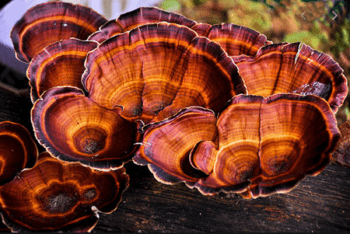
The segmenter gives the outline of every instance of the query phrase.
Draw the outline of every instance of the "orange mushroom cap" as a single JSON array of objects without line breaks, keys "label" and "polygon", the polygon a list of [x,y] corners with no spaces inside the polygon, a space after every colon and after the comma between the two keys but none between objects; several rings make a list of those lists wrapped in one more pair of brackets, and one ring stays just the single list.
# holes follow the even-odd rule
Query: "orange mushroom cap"
[{"label": "orange mushroom cap", "polygon": [[308,46],[298,42],[290,44],[286,43],[268,45],[260,49],[254,58],[252,57],[243,55],[233,58],[239,69],[240,74],[244,80],[249,94],[267,97],[270,95],[281,93],[295,93],[304,95],[313,94],[325,98],[335,113],[342,104],[347,94],[347,80],[340,66],[329,56],[323,53],[317,51]]},{"label": "orange mushroom cap", "polygon": [[85,41],[72,38],[65,40],[56,42],[51,44],[34,57],[29,64],[27,71],[27,76],[30,81],[31,91],[31,99],[33,103],[40,97],[42,93],[52,87],[65,85],[77,87],[82,89],[83,87],[81,83],[81,76],[85,70],[84,63],[87,53],[97,47],[97,43],[90,41]]},{"label": "orange mushroom cap", "polygon": [[76,5],[69,3],[54,1],[37,5],[29,9],[15,25],[11,32],[11,38],[13,43],[17,58],[24,62],[29,62],[37,54],[48,45],[54,42],[72,37],[84,40],[91,34],[96,31],[97,31],[100,26],[107,22],[106,18],[95,11],[87,7],[78,4]]},{"label": "orange mushroom cap", "polygon": [[167,184],[173,184],[179,182],[184,181],[191,185],[206,175],[193,167],[190,163],[189,158],[190,152],[197,142],[203,140],[213,141],[217,138],[216,123],[216,118],[213,111],[199,107],[184,108],[176,115],[160,122],[147,125],[144,128],[144,137],[142,143],[133,160],[136,164],[143,165],[148,165],[157,180]]},{"label": "orange mushroom cap", "polygon": [[186,27],[175,24],[162,23],[141,26],[125,33],[114,36],[101,44],[93,51],[88,54],[85,65],[86,69],[82,78],[82,83],[88,92],[91,99],[100,105],[109,109],[116,108],[122,108],[121,115],[130,120],[140,119],[146,123],[153,121],[159,121],[173,115],[183,108],[190,106],[201,106],[212,109],[216,113],[221,111],[224,107],[226,102],[235,95],[246,92],[244,83],[238,73],[237,68],[230,57],[223,51],[219,45],[203,37],[197,37],[194,31]]},{"label": "orange mushroom cap", "polygon": [[[314,95],[278,94],[267,98],[251,95],[239,95],[234,97],[215,122],[215,115],[209,115],[204,111],[194,107],[190,107],[176,115],[163,121],[146,126],[143,141],[134,159],[136,163],[147,164],[158,180],[167,183],[183,181],[190,187],[195,187],[203,194],[211,195],[221,191],[231,191],[243,194],[246,198],[264,196],[289,191],[307,174],[316,175],[326,166],[340,136],[334,115],[329,106],[323,99]],[[197,169],[197,177],[190,174]]]},{"label": "orange mushroom cap", "polygon": [[339,127],[339,129],[341,133],[341,138],[334,153],[332,155],[332,159],[337,162],[343,165],[350,167],[350,120],[349,120],[345,122]]},{"label": "orange mushroom cap", "polygon": [[141,7],[132,11],[122,14],[116,19],[111,20],[101,26],[99,30],[89,36],[88,40],[93,40],[101,43],[111,37],[124,32],[128,31],[141,25],[160,22],[165,21],[165,22],[174,23],[186,26],[191,27],[197,23],[179,14],[174,13],[162,10],[156,7]]},{"label": "orange mushroom cap", "polygon": [[197,32],[199,36],[204,36],[215,42],[219,43],[222,48],[227,52],[229,56],[238,56],[240,55],[255,56],[259,49],[264,46],[271,44],[273,43],[267,40],[266,36],[256,31],[243,26],[237,25],[230,23],[225,23],[218,25],[210,25],[203,23],[199,23],[190,28]]},{"label": "orange mushroom cap", "polygon": [[211,25],[204,23],[198,23],[183,16],[172,12],[165,11],[156,7],[142,7],[132,11],[121,15],[115,20],[110,20],[97,31],[88,38],[90,40],[94,40],[101,43],[111,37],[145,24],[156,23],[164,21],[170,23],[174,23],[188,27],[197,32],[199,36],[204,36],[215,42],[219,43],[229,56],[237,56],[243,54],[254,56],[260,47],[273,43],[267,40],[266,36],[254,30],[241,26],[229,23],[218,25]]},{"label": "orange mushroom cap", "polygon": [[61,161],[52,157],[46,152],[40,154],[38,162],[33,168],[27,170],[23,170],[14,180],[0,187],[0,200],[2,217],[5,224],[13,231],[61,231],[88,232],[92,230],[98,221],[98,212],[110,213],[117,209],[118,204],[120,203],[122,194],[129,185],[129,177],[125,172],[124,168],[108,171],[97,171],[84,166],[79,163],[70,163]]},{"label": "orange mushroom cap", "polygon": [[137,130],[139,126],[135,123],[129,122],[124,119],[115,111],[106,109],[98,105],[85,96],[82,90],[74,87],[64,86],[50,89],[43,94],[41,99],[36,101],[32,110],[32,122],[34,127],[35,135],[41,144],[54,156],[67,161],[78,161],[83,164],[98,168],[117,168],[123,165],[123,163],[131,159],[132,155],[136,149],[135,142],[139,140],[140,135]]},{"label": "orange mushroom cap", "polygon": [[33,167],[37,160],[38,154],[38,150],[36,145],[29,132],[25,127],[20,124],[8,121],[3,121],[5,122],[0,122],[0,186],[12,180],[22,169],[27,168]]}]

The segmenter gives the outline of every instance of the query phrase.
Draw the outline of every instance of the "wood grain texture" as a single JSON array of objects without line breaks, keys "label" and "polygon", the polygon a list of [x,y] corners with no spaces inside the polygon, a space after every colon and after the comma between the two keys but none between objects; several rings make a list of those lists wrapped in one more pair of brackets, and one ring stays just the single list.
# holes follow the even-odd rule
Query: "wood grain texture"
[{"label": "wood grain texture", "polygon": [[217,232],[334,232],[350,232],[350,180],[350,169],[339,165],[328,165],[322,173],[315,177],[309,177],[299,183],[297,187],[289,193],[273,195],[269,197],[250,200],[246,200],[237,195],[224,193],[211,197],[202,195],[195,189],[188,189],[183,183],[171,186],[162,184],[156,181],[146,167],[142,167],[129,163],[125,166],[130,178],[130,186],[123,195],[123,200],[115,212],[109,215],[101,214],[99,222],[92,233],[113,231],[117,232]]},{"label": "wood grain texture", "polygon": [[30,131],[32,131],[31,123],[30,118],[30,112],[32,105],[29,98],[29,88],[20,90],[16,89],[9,85],[0,82],[0,121],[10,121],[19,123],[23,125]]},{"label": "wood grain texture", "polygon": [[[188,188],[182,183],[171,186],[162,184],[156,181],[147,167],[138,166],[130,162],[125,165],[126,171],[130,178],[130,186],[123,194],[123,198],[117,210],[110,214],[99,214],[100,218],[98,223],[92,233],[107,232],[161,232],[165,233],[194,232],[299,232],[318,232],[322,233],[335,232],[350,232],[350,169],[339,165],[328,165],[317,177],[308,177],[299,183],[297,187],[288,194],[278,194],[266,197],[249,200],[245,200],[238,195],[221,193],[212,197],[201,195],[198,190]],[[0,121],[8,120],[15,121],[25,125],[29,122],[29,113],[31,106],[28,89],[26,95],[19,95],[8,89],[0,88]]]}]

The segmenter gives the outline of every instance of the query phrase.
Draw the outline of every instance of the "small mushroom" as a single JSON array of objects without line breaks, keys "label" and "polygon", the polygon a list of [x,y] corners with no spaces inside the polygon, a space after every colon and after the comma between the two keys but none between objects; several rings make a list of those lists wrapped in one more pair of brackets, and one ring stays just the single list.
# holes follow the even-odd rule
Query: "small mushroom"
[{"label": "small mushroom", "polygon": [[33,167],[37,160],[38,154],[38,150],[36,145],[29,132],[25,127],[20,124],[8,121],[3,121],[5,122],[0,122],[0,186],[12,180],[22,169],[27,168]]},{"label": "small mushroom", "polygon": [[65,85],[77,87],[82,89],[83,87],[81,83],[81,76],[85,70],[84,63],[87,53],[97,47],[97,43],[90,41],[85,41],[72,38],[65,40],[56,42],[51,44],[34,57],[29,64],[27,71],[27,76],[30,81],[31,91],[31,99],[33,103],[40,97],[42,93],[52,87]]},{"label": "small mushroom", "polygon": [[260,47],[273,43],[267,40],[266,36],[254,30],[241,26],[229,23],[218,25],[211,25],[204,23],[198,23],[186,18],[179,14],[162,10],[156,7],[142,7],[132,11],[121,15],[115,20],[110,20],[97,31],[88,38],[90,40],[94,40],[101,43],[111,37],[145,24],[164,22],[173,23],[185,26],[190,28],[197,32],[199,36],[204,36],[215,42],[219,43],[229,56],[237,56],[243,54],[250,56],[254,56]]},{"label": "small mushroom", "polygon": [[332,160],[345,166],[346,166],[350,167],[350,120],[349,120],[345,122],[339,127],[339,129],[341,133],[341,138],[337,146],[336,150],[332,155]]},{"label": "small mushroom", "polygon": [[162,10],[156,7],[141,7],[132,11],[122,14],[116,19],[111,20],[101,26],[99,30],[89,36],[88,40],[93,40],[101,43],[111,37],[124,32],[129,31],[132,29],[145,24],[156,23],[164,21],[166,22],[179,24],[184,26],[191,27],[196,24],[196,22],[186,18],[182,15]]},{"label": "small mushroom", "polygon": [[132,123],[125,120],[115,111],[106,109],[98,105],[85,96],[82,90],[74,87],[64,86],[53,88],[47,91],[42,95],[42,99],[36,101],[32,110],[32,122],[34,127],[35,135],[41,144],[54,156],[67,161],[78,161],[91,167],[108,169],[121,167],[125,161],[130,160],[133,154],[136,149],[135,142],[139,141],[140,135],[137,130],[139,126],[138,123]]},{"label": "small mushroom", "polygon": [[230,57],[224,52],[218,44],[203,37],[198,37],[194,31],[183,25],[164,23],[144,25],[127,32],[115,36],[105,41],[94,50],[88,54],[85,65],[86,69],[82,77],[82,82],[85,88],[89,93],[89,98],[100,105],[108,109],[117,108],[121,109],[121,115],[130,120],[135,120],[139,119],[146,123],[162,120],[173,115],[183,108],[190,106],[200,106],[212,109],[216,113],[220,112],[224,107],[227,101],[237,94],[246,92],[244,83],[238,73],[237,68]]},{"label": "small mushroom", "polygon": [[195,187],[203,194],[212,195],[221,191],[241,193],[244,198],[251,198],[290,191],[305,175],[315,175],[321,172],[329,162],[332,153],[340,136],[334,115],[329,106],[323,99],[314,95],[278,94],[266,98],[252,95],[239,95],[234,97],[215,122],[215,115],[209,115],[203,110],[193,107],[189,107],[170,118],[145,127],[143,142],[134,158],[135,163],[147,164],[158,180],[166,183],[183,181],[190,187]]},{"label": "small mushroom", "polygon": [[100,26],[107,22],[107,19],[93,10],[87,7],[78,4],[76,5],[69,3],[54,1],[50,2],[39,4],[29,9],[15,25],[11,32],[11,38],[13,43],[17,58],[24,62],[30,62],[32,58],[47,46],[57,41],[68,39],[72,37],[84,40],[91,34],[96,31],[97,31]]},{"label": "small mushroom", "polygon": [[173,184],[178,182],[185,181],[190,185],[198,181],[198,179],[206,175],[192,167],[189,160],[189,155],[191,150],[197,142],[203,140],[214,141],[217,136],[216,125],[215,127],[216,119],[215,114],[210,110],[198,107],[182,109],[177,115],[156,123],[148,125],[144,127],[144,137],[139,150],[133,159],[136,164],[143,165],[148,165],[157,180],[167,184]]},{"label": "small mushroom", "polygon": [[342,104],[347,94],[347,81],[342,69],[331,57],[323,53],[314,50],[310,47],[301,43],[282,43],[280,44],[274,44],[263,47],[259,50],[255,57],[243,55],[233,58],[239,69],[240,74],[244,80],[249,94],[267,97],[270,95],[281,93],[293,93],[305,95],[313,94],[325,98],[335,113]]},{"label": "small mushroom", "polygon": [[14,232],[29,231],[52,231],[89,232],[94,228],[98,221],[98,212],[110,213],[116,210],[119,203],[120,203],[122,194],[129,185],[129,177],[125,172],[124,168],[116,170],[104,171],[98,171],[84,166],[79,163],[72,163],[64,162],[52,157],[47,151],[40,154],[38,162],[33,168],[27,170],[23,170],[14,180],[0,187],[0,209],[4,223]]}]

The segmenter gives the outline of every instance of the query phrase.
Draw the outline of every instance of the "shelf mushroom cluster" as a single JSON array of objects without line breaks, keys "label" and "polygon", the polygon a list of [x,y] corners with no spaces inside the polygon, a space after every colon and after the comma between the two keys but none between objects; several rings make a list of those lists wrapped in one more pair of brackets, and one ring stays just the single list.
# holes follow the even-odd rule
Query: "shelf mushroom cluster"
[{"label": "shelf mushroom cluster", "polygon": [[328,164],[330,153],[334,150],[339,137],[338,131],[333,113],[325,101],[313,95],[305,96],[290,94],[276,94],[265,98],[261,96],[247,95],[237,95],[229,102],[228,106],[217,118],[211,110],[195,107],[190,107],[168,119],[145,127],[144,142],[134,159],[136,163],[149,165],[156,178],[168,184],[183,181],[190,187],[197,187],[202,194],[214,194],[220,191],[230,191],[241,193],[245,198],[264,196],[277,192],[289,191],[307,174],[317,174]]},{"label": "shelf mushroom cluster", "polygon": [[206,195],[212,195],[221,191],[238,193],[245,198],[253,198],[291,190],[305,175],[317,175],[327,165],[340,137],[334,115],[342,104],[347,94],[347,81],[340,66],[329,56],[300,43],[284,43],[274,44],[263,35],[246,27],[233,24],[210,25],[193,21],[182,16],[153,7],[136,9],[110,21],[87,7],[61,2],[50,2],[35,6],[27,11],[14,27],[11,34],[17,58],[29,64],[27,72],[33,105],[31,116],[35,137],[46,150],[31,169],[22,170],[16,178],[0,187],[0,209],[5,223],[14,230],[59,230],[90,231],[97,222],[97,211],[108,212],[115,210],[130,180],[122,165],[131,160],[140,165],[147,165],[157,180],[167,184],[182,182]]}]

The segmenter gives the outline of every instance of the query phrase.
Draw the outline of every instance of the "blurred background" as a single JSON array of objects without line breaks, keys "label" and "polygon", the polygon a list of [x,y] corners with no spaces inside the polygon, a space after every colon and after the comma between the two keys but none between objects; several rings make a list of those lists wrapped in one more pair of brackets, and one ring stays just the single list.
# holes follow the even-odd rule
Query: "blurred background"
[{"label": "blurred background", "polygon": [[[165,10],[179,13],[198,22],[205,22],[211,24],[232,23],[245,26],[266,35],[268,39],[275,43],[286,42],[302,42],[321,52],[329,54],[344,70],[345,75],[349,80],[350,74],[350,1],[346,0],[65,0],[65,2],[78,3],[92,8],[109,19],[115,19],[121,14],[135,9],[142,6],[156,6]],[[0,70],[0,82],[21,88],[27,87],[27,81],[25,75],[27,65],[15,59],[12,43],[9,36],[11,29],[16,22],[30,7],[49,0],[18,0],[6,1],[2,0],[0,14]],[[338,123],[341,124],[350,118],[350,105],[349,95],[344,104],[337,114]]]}]

